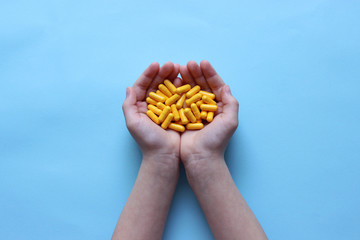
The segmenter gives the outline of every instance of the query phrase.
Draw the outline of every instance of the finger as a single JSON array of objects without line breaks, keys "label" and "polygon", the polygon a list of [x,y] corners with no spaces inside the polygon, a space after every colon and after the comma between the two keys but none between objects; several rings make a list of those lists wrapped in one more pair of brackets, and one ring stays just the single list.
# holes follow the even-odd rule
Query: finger
[{"label": "finger", "polygon": [[147,94],[152,91],[156,91],[157,88],[159,84],[163,82],[173,71],[174,69],[174,65],[171,61],[167,62],[162,66],[160,68],[158,74],[157,74],[152,82],[149,87],[147,91]]},{"label": "finger", "polygon": [[146,113],[148,109],[148,104],[145,102],[137,102],[136,105],[137,105],[138,113],[142,113],[146,114]]},{"label": "finger", "polygon": [[137,99],[136,94],[134,89],[130,87],[129,86],[126,90],[126,98],[124,102],[122,107],[125,118],[126,123],[128,127],[130,126],[139,118],[139,114],[137,106]]},{"label": "finger", "polygon": [[156,62],[155,62],[151,64],[150,65],[141,75],[135,82],[133,86],[133,90],[135,91],[137,98],[137,100],[141,101],[142,100],[145,98],[146,92],[149,86],[157,74],[159,70],[159,64]]},{"label": "finger", "polygon": [[180,73],[184,83],[186,84],[190,84],[192,87],[196,85],[196,84],[186,65],[184,65],[180,67]]},{"label": "finger", "polygon": [[173,81],[173,83],[175,86],[176,87],[181,87],[179,86],[183,85],[182,79],[178,77]]},{"label": "finger", "polygon": [[204,60],[202,62],[201,60],[200,67],[202,72],[205,77],[208,84],[212,91],[215,95],[217,100],[221,100],[221,88],[225,85],[223,80],[222,79],[217,73],[210,63],[208,61]]},{"label": "finger", "polygon": [[177,77],[180,71],[180,65],[178,64],[174,64],[174,68],[172,72],[168,77],[168,79],[172,81],[173,80]]},{"label": "finger", "polygon": [[201,70],[199,65],[194,61],[189,61],[187,65],[187,67],[194,80],[196,84],[200,86],[203,90],[208,91],[210,90],[210,88]]},{"label": "finger", "polygon": [[226,125],[230,128],[236,128],[238,124],[238,114],[239,106],[238,102],[233,96],[228,85],[226,85],[222,88],[221,93],[222,101],[223,105],[222,114],[221,113],[222,117],[226,122],[225,126]]}]

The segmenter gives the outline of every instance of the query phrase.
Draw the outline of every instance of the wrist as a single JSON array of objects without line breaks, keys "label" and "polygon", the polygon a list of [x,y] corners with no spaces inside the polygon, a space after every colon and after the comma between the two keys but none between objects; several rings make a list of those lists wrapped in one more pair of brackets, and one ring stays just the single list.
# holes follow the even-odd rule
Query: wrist
[{"label": "wrist", "polygon": [[210,151],[208,150],[204,151],[200,151],[192,149],[192,150],[181,152],[181,160],[186,170],[199,171],[201,171],[200,172],[204,170],[204,168],[208,166],[209,162],[215,162],[224,161],[224,154],[220,151]]},{"label": "wrist", "polygon": [[222,173],[228,169],[223,156],[216,156],[208,156],[205,158],[198,156],[193,156],[193,159],[184,163],[184,165],[188,181],[191,186],[198,183],[204,183],[215,179],[219,177]]},{"label": "wrist", "polygon": [[178,154],[158,153],[157,154],[153,153],[145,153],[147,154],[143,154],[143,159],[142,164],[141,166],[146,168],[156,176],[158,176],[164,178],[174,178],[174,176],[178,176],[179,174],[179,164],[180,160]]}]

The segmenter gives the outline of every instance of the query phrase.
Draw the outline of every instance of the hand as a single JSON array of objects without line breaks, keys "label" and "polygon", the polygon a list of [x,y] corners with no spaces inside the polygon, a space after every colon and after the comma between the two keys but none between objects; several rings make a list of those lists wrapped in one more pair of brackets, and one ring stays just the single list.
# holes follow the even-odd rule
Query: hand
[{"label": "hand", "polygon": [[181,159],[184,164],[185,168],[193,163],[203,160],[220,159],[222,159],[228,142],[238,126],[238,102],[231,94],[229,86],[224,84],[224,82],[214,69],[209,62],[204,60],[198,65],[193,61],[188,62],[187,66],[180,66],[180,72],[184,82],[193,86],[197,84],[204,90],[214,92],[219,107],[212,122],[207,125],[202,129],[197,131],[185,131],[181,136],[181,148],[180,146]]},{"label": "hand", "polygon": [[143,154],[144,159],[153,159],[150,161],[156,161],[162,164],[161,160],[163,160],[167,163],[171,162],[172,163],[178,164],[180,152],[180,133],[170,130],[166,130],[166,131],[156,124],[146,115],[147,107],[145,100],[149,92],[156,91],[158,85],[166,79],[173,80],[175,85],[178,86],[181,84],[181,80],[177,77],[180,65],[167,62],[159,69],[159,64],[155,62],[150,65],[143,73],[134,84],[133,87],[128,87],[126,91],[126,98],[123,104],[123,110],[125,117],[127,128],[138,144]]}]

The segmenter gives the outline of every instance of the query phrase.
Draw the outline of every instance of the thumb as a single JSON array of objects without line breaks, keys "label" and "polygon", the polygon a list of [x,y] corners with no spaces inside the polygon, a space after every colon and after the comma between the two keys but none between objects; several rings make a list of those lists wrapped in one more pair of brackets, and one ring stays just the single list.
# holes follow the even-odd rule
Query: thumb
[{"label": "thumb", "polygon": [[238,124],[238,114],[239,104],[237,100],[235,99],[231,93],[230,88],[228,85],[223,86],[221,92],[221,97],[223,105],[223,117],[224,119],[231,129],[236,129]]},{"label": "thumb", "polygon": [[126,123],[128,127],[134,122],[138,113],[138,109],[136,103],[137,102],[136,95],[135,91],[130,87],[127,87],[126,92],[126,99],[125,99],[122,107],[125,118]]}]

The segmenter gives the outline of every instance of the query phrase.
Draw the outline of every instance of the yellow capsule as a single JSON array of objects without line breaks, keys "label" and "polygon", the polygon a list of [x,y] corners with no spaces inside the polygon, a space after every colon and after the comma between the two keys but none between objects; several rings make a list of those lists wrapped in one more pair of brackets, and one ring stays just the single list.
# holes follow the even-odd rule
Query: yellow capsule
[{"label": "yellow capsule", "polygon": [[207,117],[207,112],[205,111],[201,111],[201,115],[200,113],[201,117],[201,119],[206,119]]},{"label": "yellow capsule", "polygon": [[218,106],[217,105],[203,104],[200,106],[200,109],[206,111],[211,112],[215,112],[218,108]]},{"label": "yellow capsule", "polygon": [[152,121],[153,121],[157,124],[161,123],[160,122],[159,119],[155,114],[155,113],[150,110],[149,109],[146,113]]},{"label": "yellow capsule", "polygon": [[177,88],[177,93],[180,94],[184,93],[190,90],[191,88],[192,87],[188,84],[187,84],[185,85],[184,85],[180,87]]},{"label": "yellow capsule", "polygon": [[162,111],[160,110],[162,109],[160,109],[155,106],[151,104],[149,104],[148,107],[148,109],[155,113],[156,115],[160,115]]},{"label": "yellow capsule", "polygon": [[171,113],[169,113],[161,125],[161,126],[163,129],[167,129],[173,118],[173,114]]},{"label": "yellow capsule", "polygon": [[199,93],[197,94],[196,94],[189,99],[188,99],[185,101],[187,106],[188,106],[192,105],[190,104],[197,101],[201,99],[201,94]]},{"label": "yellow capsule", "polygon": [[177,102],[176,105],[177,109],[181,109],[182,108],[186,98],[186,96],[184,93]]},{"label": "yellow capsule", "polygon": [[202,95],[202,99],[205,104],[209,104],[216,105],[216,102],[209,97],[204,95],[203,97]]},{"label": "yellow capsule", "polygon": [[174,123],[170,123],[170,126],[169,124],[168,128],[179,132],[183,132],[185,131],[185,127],[179,124]]},{"label": "yellow capsule", "polygon": [[205,91],[201,90],[199,93],[203,95],[201,96],[207,96],[213,100],[215,99],[215,94]]},{"label": "yellow capsule", "polygon": [[194,86],[191,90],[190,90],[186,93],[186,97],[189,98],[190,98],[200,91],[200,89],[201,89],[199,85]]},{"label": "yellow capsule", "polygon": [[196,118],[192,112],[191,112],[190,108],[186,108],[184,111],[186,117],[193,123],[195,123],[197,119]]},{"label": "yellow capsule", "polygon": [[200,100],[196,102],[197,107],[198,107],[199,109],[200,105],[204,104],[202,100]]},{"label": "yellow capsule", "polygon": [[156,105],[158,102],[153,99],[149,97],[147,97],[146,100],[147,103],[150,104]]},{"label": "yellow capsule", "polygon": [[193,113],[196,118],[196,119],[200,119],[201,118],[199,109],[198,108],[196,104],[194,103],[191,104],[191,109]]},{"label": "yellow capsule", "polygon": [[214,112],[208,112],[206,120],[208,121],[206,122],[212,122],[214,116]]},{"label": "yellow capsule", "polygon": [[151,92],[149,93],[149,97],[150,97],[155,100],[159,102],[165,102],[165,98],[153,92]]},{"label": "yellow capsule", "polygon": [[167,98],[168,100],[168,97],[159,90],[157,90],[156,93],[157,94],[165,98],[165,102]]},{"label": "yellow capsule", "polygon": [[170,105],[171,105],[177,101],[180,97],[180,95],[176,94],[168,98],[165,102],[165,104],[169,106]]},{"label": "yellow capsule", "polygon": [[156,107],[162,110],[165,110],[163,109],[167,106],[166,105],[160,102],[157,102],[156,106],[158,106]]},{"label": "yellow capsule", "polygon": [[168,106],[166,106],[162,112],[159,117],[159,121],[162,123],[168,115],[170,112],[170,107]]},{"label": "yellow capsule", "polygon": [[163,84],[159,84],[158,88],[160,88],[158,89],[168,97],[171,97],[172,95],[172,94],[167,87]]},{"label": "yellow capsule", "polygon": [[196,123],[202,123],[202,120],[201,119],[197,119]]},{"label": "yellow capsule", "polygon": [[177,93],[177,89],[176,88],[172,83],[171,81],[167,80],[164,81],[165,86],[169,89],[169,91],[173,94]]},{"label": "yellow capsule", "polygon": [[191,130],[198,130],[203,128],[204,127],[203,123],[189,123],[186,125],[186,129]]},{"label": "yellow capsule", "polygon": [[189,121],[187,117],[185,115],[184,110],[182,107],[179,111],[179,113],[182,124],[187,124]]},{"label": "yellow capsule", "polygon": [[175,121],[175,124],[184,125],[184,124],[180,119],[179,121]]},{"label": "yellow capsule", "polygon": [[171,106],[171,110],[174,116],[174,119],[175,121],[179,121],[180,117],[179,113],[175,104],[172,104]]}]

